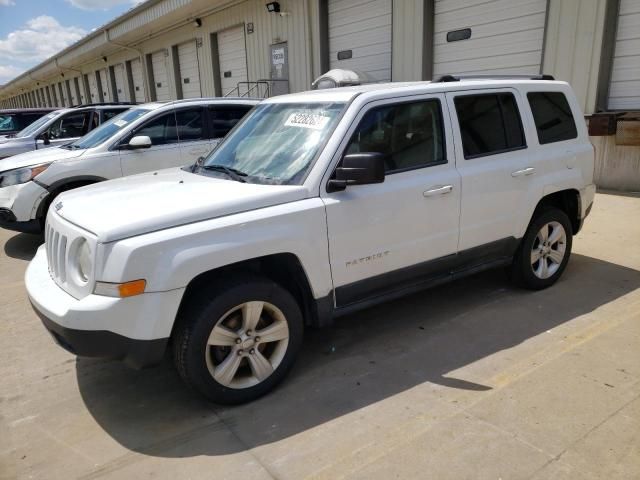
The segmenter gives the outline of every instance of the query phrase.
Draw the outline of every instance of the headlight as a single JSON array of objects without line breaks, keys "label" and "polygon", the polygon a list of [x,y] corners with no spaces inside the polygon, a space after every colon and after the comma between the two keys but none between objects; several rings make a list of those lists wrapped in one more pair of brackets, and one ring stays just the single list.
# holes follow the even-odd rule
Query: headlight
[{"label": "headlight", "polygon": [[34,178],[48,168],[51,163],[47,163],[30,167],[26,167],[0,172],[0,188],[15,185],[26,183]]},{"label": "headlight", "polygon": [[80,280],[85,283],[91,278],[92,270],[92,266],[91,249],[88,242],[84,239],[80,239],[78,244],[75,249],[75,264],[77,273]]}]

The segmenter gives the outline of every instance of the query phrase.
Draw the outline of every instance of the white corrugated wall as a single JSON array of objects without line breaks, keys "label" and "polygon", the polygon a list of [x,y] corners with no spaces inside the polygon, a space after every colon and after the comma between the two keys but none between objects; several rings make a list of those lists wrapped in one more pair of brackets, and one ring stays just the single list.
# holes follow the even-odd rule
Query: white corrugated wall
[{"label": "white corrugated wall", "polygon": [[[540,72],[541,65],[547,0],[435,0],[434,51],[434,77],[446,74],[489,74],[493,73],[518,74],[536,74]],[[464,29],[471,29],[471,37],[467,40],[447,41],[447,33]]]},{"label": "white corrugated wall", "polygon": [[614,110],[625,110],[640,109],[640,0],[620,0],[620,7],[617,26],[616,39],[609,91],[608,108]]}]

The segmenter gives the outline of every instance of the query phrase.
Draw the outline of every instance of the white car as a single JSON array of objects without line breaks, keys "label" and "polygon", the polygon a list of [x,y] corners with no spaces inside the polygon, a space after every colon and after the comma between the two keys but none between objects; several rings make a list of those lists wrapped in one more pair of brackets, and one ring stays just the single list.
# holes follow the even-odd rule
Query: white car
[{"label": "white car", "polygon": [[17,133],[0,137],[0,171],[4,170],[6,162],[2,159],[26,152],[62,145],[73,141],[81,137],[108,120],[131,107],[133,104],[111,103],[91,104],[56,110],[41,117]]},{"label": "white car", "polygon": [[542,289],[557,281],[569,261],[572,243],[594,200],[594,153],[578,103],[568,83],[543,79],[462,80],[446,76],[445,81],[371,85],[315,91],[271,98],[258,105],[201,164],[191,169],[170,169],[98,184],[61,195],[52,207],[46,225],[46,240],[27,269],[26,285],[31,302],[48,330],[63,347],[78,355],[116,358],[138,367],[157,363],[170,347],[178,370],[185,382],[214,402],[241,403],[265,394],[283,379],[300,350],[304,327],[328,325],[337,316],[489,268],[508,266],[514,281],[527,288]]},{"label": "white car", "polygon": [[41,233],[48,207],[61,192],[98,182],[157,169],[192,164],[200,157],[208,154],[220,140],[259,101],[252,99],[225,99],[196,99],[139,105],[118,115],[78,140],[60,147],[17,155],[0,162],[0,227],[12,230],[31,233]]}]

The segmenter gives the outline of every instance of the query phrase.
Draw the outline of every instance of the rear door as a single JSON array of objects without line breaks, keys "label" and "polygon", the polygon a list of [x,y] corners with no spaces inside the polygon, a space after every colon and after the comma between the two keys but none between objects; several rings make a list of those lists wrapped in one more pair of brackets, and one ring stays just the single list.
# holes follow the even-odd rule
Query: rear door
[{"label": "rear door", "polygon": [[528,185],[535,170],[529,163],[529,156],[520,112],[525,111],[526,107],[518,91],[511,89],[492,90],[488,89],[446,93],[452,120],[456,153],[456,165],[462,179],[462,190],[459,251],[463,251],[474,247],[487,246],[494,242],[510,242],[517,234],[518,220],[523,210]]},{"label": "rear door", "polygon": [[206,131],[206,126],[204,108],[200,106],[195,107],[176,109],[176,117],[178,137],[180,144],[180,163],[176,163],[176,166],[192,164],[200,157],[208,154],[212,147]]},{"label": "rear door", "polygon": [[[176,120],[175,111],[171,110],[160,114],[149,120],[137,128],[120,142],[120,157],[123,175],[128,175],[166,168],[182,164],[176,126]],[[130,150],[126,146],[134,136],[148,136],[152,143],[151,148]]]}]

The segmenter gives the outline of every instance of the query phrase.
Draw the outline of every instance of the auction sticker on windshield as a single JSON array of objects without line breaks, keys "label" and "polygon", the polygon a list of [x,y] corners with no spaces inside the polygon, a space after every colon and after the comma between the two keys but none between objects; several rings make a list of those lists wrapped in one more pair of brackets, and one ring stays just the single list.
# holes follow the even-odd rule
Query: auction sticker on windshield
[{"label": "auction sticker on windshield", "polygon": [[113,122],[115,126],[121,127],[125,126],[128,122],[125,120],[120,119]]},{"label": "auction sticker on windshield", "polygon": [[306,128],[318,130],[322,130],[327,124],[330,120],[330,117],[325,116],[316,114],[304,113],[300,112],[298,113],[294,113],[290,115],[285,123],[285,126],[290,126]]}]

